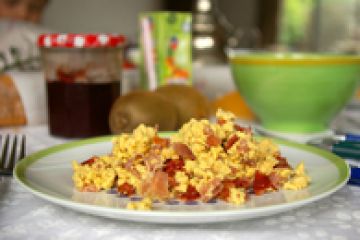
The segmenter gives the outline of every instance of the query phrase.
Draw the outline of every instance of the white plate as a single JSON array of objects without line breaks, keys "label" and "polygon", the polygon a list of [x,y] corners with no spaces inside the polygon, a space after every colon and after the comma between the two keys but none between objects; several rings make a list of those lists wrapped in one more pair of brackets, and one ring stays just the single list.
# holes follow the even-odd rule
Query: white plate
[{"label": "white plate", "polygon": [[328,196],[346,184],[349,177],[349,169],[344,160],[328,152],[312,147],[299,144],[275,140],[280,146],[282,154],[287,157],[290,164],[294,166],[303,160],[308,173],[312,179],[311,185],[307,189],[299,191],[283,191],[252,197],[244,206],[236,206],[222,202],[202,203],[194,202],[187,204],[175,201],[154,204],[155,209],[151,211],[137,211],[129,210],[125,208],[127,201],[138,201],[140,198],[125,198],[120,196],[114,191],[95,193],[81,193],[74,190],[72,179],[72,169],[71,164],[72,160],[82,161],[94,155],[105,154],[111,152],[111,137],[100,137],[59,145],[30,155],[17,164],[13,174],[21,185],[36,195],[51,202],[79,211],[95,215],[124,220],[158,223],[202,223],[240,220],[266,216],[290,210],[313,202]]}]

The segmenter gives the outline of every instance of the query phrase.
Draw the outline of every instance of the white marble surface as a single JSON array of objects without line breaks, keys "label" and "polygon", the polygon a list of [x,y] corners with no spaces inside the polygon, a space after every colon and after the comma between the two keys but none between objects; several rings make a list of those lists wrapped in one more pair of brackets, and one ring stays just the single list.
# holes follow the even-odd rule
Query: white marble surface
[{"label": "white marble surface", "polygon": [[[299,209],[278,215],[261,219],[215,224],[191,225],[172,225],[144,224],[112,220],[80,213],[60,207],[40,199],[25,190],[10,177],[0,177],[0,239],[34,239],[39,240],[46,239],[122,239],[126,240],[145,239],[219,239],[223,240],[242,239],[275,239],[279,240],[303,239],[352,240],[359,239],[360,233],[360,187],[346,186],[331,196],[318,202]],[[12,129],[0,129],[0,134],[8,132],[13,133],[17,132],[26,134],[28,142],[27,152],[31,153],[68,140],[49,136],[46,126],[29,127]]]}]

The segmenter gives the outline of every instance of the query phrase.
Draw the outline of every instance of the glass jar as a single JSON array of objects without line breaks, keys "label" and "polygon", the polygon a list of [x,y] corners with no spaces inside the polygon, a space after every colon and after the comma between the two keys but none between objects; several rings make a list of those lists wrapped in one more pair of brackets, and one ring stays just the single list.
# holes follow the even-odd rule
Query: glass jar
[{"label": "glass jar", "polygon": [[39,36],[38,43],[40,49],[47,89],[48,113],[48,118],[50,134],[58,136],[69,137],[85,137],[103,135],[110,133],[108,122],[109,113],[113,102],[121,94],[121,79],[123,47],[126,39],[121,35],[99,34],[44,34]]}]

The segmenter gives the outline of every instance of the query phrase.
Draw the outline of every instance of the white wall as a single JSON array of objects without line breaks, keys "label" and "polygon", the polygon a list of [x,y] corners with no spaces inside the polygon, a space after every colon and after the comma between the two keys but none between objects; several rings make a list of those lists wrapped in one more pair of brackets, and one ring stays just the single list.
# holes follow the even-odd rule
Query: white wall
[{"label": "white wall", "polygon": [[159,10],[161,6],[161,0],[51,0],[47,6],[43,20],[45,26],[58,32],[100,32],[119,33],[127,35],[131,39],[136,40],[137,36],[137,26],[138,14],[143,11],[155,10]]}]

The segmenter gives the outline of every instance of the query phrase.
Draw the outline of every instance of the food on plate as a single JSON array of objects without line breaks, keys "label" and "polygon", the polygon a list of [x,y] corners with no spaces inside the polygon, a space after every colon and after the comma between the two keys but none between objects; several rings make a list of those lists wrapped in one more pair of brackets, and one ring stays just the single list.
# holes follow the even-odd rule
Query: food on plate
[{"label": "food on plate", "polygon": [[159,87],[155,92],[165,97],[178,108],[178,119],[177,128],[179,129],[183,124],[187,122],[192,118],[199,119],[206,118],[210,115],[211,111],[210,105],[208,101],[205,96],[204,96],[197,90],[193,87],[186,85],[173,84],[165,85]]},{"label": "food on plate", "polygon": [[143,197],[143,201],[136,203],[129,203],[127,208],[141,210],[150,209],[153,200],[165,201],[171,199],[175,199],[183,201],[199,201],[206,202],[215,199],[238,205],[244,204],[251,195],[258,195],[283,189],[294,190],[299,190],[308,186],[310,179],[306,173],[303,162],[294,168],[288,164],[286,157],[282,156],[277,145],[267,138],[258,140],[254,138],[250,128],[240,126],[234,123],[235,116],[231,113],[219,109],[216,114],[217,122],[212,123],[207,120],[200,120],[192,119],[182,126],[180,130],[168,138],[158,134],[158,129],[141,124],[130,134],[124,134],[114,137],[112,150],[110,154],[101,156],[95,156],[81,163],[74,161],[73,166],[74,171],[73,178],[74,184],[77,190],[95,192],[115,188],[122,195]]},{"label": "food on plate", "polygon": [[133,131],[139,124],[144,123],[150,126],[157,126],[160,131],[164,131],[175,130],[177,122],[177,111],[175,106],[164,98],[151,92],[143,91],[136,91],[120,97],[116,100],[111,109],[109,117],[109,123],[111,131],[116,134]]}]

